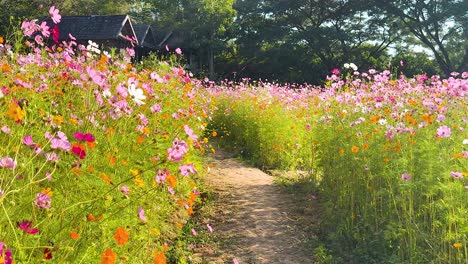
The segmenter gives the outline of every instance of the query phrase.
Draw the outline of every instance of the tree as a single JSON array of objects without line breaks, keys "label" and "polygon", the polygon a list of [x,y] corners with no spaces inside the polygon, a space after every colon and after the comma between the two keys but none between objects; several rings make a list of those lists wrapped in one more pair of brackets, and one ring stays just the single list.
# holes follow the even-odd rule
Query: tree
[{"label": "tree", "polygon": [[[138,2],[137,6],[143,6],[146,11],[150,10],[155,28],[170,30],[182,31],[185,38],[187,48],[191,50],[192,54],[196,54],[200,58],[206,57],[207,61],[201,66],[207,66],[211,78],[214,78],[215,73],[214,66],[214,62],[215,54],[221,51],[224,47],[224,35],[232,24],[236,12],[233,7],[235,0],[146,0]],[[139,18],[147,21],[149,18]]]},{"label": "tree", "polygon": [[[387,47],[398,39],[397,30],[393,23],[386,23],[384,16],[374,7],[361,0],[298,0],[294,1],[278,0],[238,0],[235,6],[238,11],[238,15],[235,22],[236,30],[232,37],[237,46],[239,69],[234,71],[248,74],[264,78],[268,69],[279,69],[284,66],[282,74],[270,74],[282,77],[282,81],[297,82],[304,81],[318,83],[331,69],[339,67],[346,62],[357,62],[362,69],[381,66],[387,58]],[[278,61],[273,55],[283,58]],[[286,59],[282,54],[287,54]]]},{"label": "tree", "polygon": [[[467,2],[463,0],[414,0],[410,1],[402,0],[394,0],[390,1],[376,1],[375,5],[381,8],[389,18],[397,18],[403,27],[404,27],[426,47],[431,50],[441,70],[447,75],[454,70],[459,71],[466,70],[468,61],[468,31],[467,24],[468,16],[466,10],[468,10]],[[450,54],[457,54],[457,57]]]}]

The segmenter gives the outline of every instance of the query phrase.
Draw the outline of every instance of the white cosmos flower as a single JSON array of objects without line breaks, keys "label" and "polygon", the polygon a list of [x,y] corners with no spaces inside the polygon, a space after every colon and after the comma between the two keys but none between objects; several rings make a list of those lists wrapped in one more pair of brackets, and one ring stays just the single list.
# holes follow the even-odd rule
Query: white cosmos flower
[{"label": "white cosmos flower", "polygon": [[463,145],[467,145],[468,143],[468,139],[464,139],[462,142]]},{"label": "white cosmos flower", "polygon": [[356,64],[352,63],[345,63],[344,66],[344,68],[348,69],[350,68],[355,71],[357,71],[358,68]]},{"label": "white cosmos flower", "polygon": [[133,83],[131,83],[129,89],[128,87],[128,92],[130,96],[131,96],[133,100],[137,105],[142,105],[146,103],[141,100],[147,99],[146,98],[146,96],[144,94],[142,89],[138,88],[135,87],[137,86]]}]

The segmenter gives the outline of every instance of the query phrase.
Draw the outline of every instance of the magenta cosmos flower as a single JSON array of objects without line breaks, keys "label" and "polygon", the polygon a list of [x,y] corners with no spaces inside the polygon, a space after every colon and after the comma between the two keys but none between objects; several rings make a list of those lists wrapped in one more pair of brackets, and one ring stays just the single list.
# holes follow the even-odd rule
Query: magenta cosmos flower
[{"label": "magenta cosmos flower", "polygon": [[79,141],[94,142],[95,140],[94,136],[92,134],[88,133],[75,132],[74,135],[75,139],[77,139]]},{"label": "magenta cosmos flower", "polygon": [[32,228],[32,222],[27,220],[23,220],[22,222],[17,222],[17,225],[20,229],[29,234],[35,235],[36,234],[40,231],[39,230],[38,228]]},{"label": "magenta cosmos flower", "polygon": [[6,245],[4,242],[0,242],[0,261],[3,260],[2,264],[13,264],[12,253],[11,249],[7,249]]}]

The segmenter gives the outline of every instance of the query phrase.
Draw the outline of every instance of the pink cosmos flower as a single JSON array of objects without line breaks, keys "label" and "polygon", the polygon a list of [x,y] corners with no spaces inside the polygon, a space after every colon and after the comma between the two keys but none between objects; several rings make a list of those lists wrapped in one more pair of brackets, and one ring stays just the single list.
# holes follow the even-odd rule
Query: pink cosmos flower
[{"label": "pink cosmos flower", "polygon": [[6,127],[8,126],[3,126],[1,129],[2,132],[6,134],[10,134],[11,132],[10,128]]},{"label": "pink cosmos flower", "polygon": [[166,178],[169,174],[169,171],[166,169],[162,169],[164,170],[159,169],[155,178],[155,181],[158,183],[166,182]]},{"label": "pink cosmos flower", "polygon": [[39,29],[44,37],[46,37],[46,38],[50,36],[50,29],[48,25],[47,27],[47,23],[44,21],[39,25]]},{"label": "pink cosmos flower", "polygon": [[49,209],[51,206],[51,199],[47,194],[41,193],[37,193],[36,198],[34,201],[34,203],[40,210],[40,208]]},{"label": "pink cosmos flower", "polygon": [[139,205],[138,212],[138,216],[141,221],[145,223],[147,222],[147,218],[146,218],[144,209],[140,206]]},{"label": "pink cosmos flower", "polygon": [[401,175],[401,179],[407,182],[411,180],[411,178],[410,174],[406,173],[404,173]]},{"label": "pink cosmos flower", "polygon": [[340,70],[336,68],[335,68],[331,70],[331,73],[335,75],[338,75],[340,72]]},{"label": "pink cosmos flower", "polygon": [[38,228],[32,228],[32,222],[30,221],[24,220],[21,222],[17,222],[17,225],[20,229],[29,234],[35,235],[36,234],[40,231],[39,230]]},{"label": "pink cosmos flower", "polygon": [[24,145],[29,146],[36,146],[36,144],[34,143],[31,135],[27,135],[23,137],[22,142]]},{"label": "pink cosmos flower", "polygon": [[171,161],[175,161],[176,162],[180,161],[183,157],[188,151],[188,146],[185,141],[181,140],[175,139],[173,143],[173,147],[168,149],[167,151],[168,155],[168,159]]},{"label": "pink cosmos flower", "polygon": [[56,24],[60,23],[61,19],[61,15],[59,14],[59,10],[54,7],[56,6],[51,6],[49,10],[49,13],[54,23]]},{"label": "pink cosmos flower", "polygon": [[179,170],[182,176],[186,177],[190,175],[190,173],[195,174],[197,173],[197,170],[195,168],[193,163],[191,164],[181,164],[183,165],[179,166]]},{"label": "pink cosmos flower", "polygon": [[175,195],[175,190],[169,186],[167,188],[169,192],[170,193],[172,194],[170,195]]},{"label": "pink cosmos flower", "polygon": [[194,134],[192,129],[186,124],[185,126],[184,124],[184,130],[185,132],[189,137],[190,138],[195,141],[198,139],[198,136]]},{"label": "pink cosmos flower", "polygon": [[135,55],[135,50],[132,48],[126,48],[126,50],[130,57],[134,57]]},{"label": "pink cosmos flower", "polygon": [[213,231],[213,228],[212,227],[208,222],[206,225],[210,233],[214,232]]},{"label": "pink cosmos flower", "polygon": [[437,129],[437,137],[443,138],[448,137],[450,137],[451,133],[451,129],[449,127],[445,126],[442,126]]},{"label": "pink cosmos flower", "polygon": [[0,160],[0,167],[7,168],[12,170],[16,168],[17,164],[16,160],[11,159],[13,158],[7,157],[2,157]]},{"label": "pink cosmos flower", "polygon": [[36,24],[36,20],[28,21],[26,20],[22,22],[21,28],[23,32],[24,35],[29,37],[33,35],[39,28],[40,27]]},{"label": "pink cosmos flower", "polygon": [[176,48],[175,50],[176,54],[180,55],[181,53],[182,55],[182,50],[180,48]]},{"label": "pink cosmos flower", "polygon": [[160,105],[156,104],[154,104],[154,105],[150,107],[151,112],[154,113],[158,113],[162,111],[162,109]]},{"label": "pink cosmos flower", "polygon": [[48,152],[50,153],[45,153],[45,156],[47,160],[55,163],[59,161],[60,160],[60,156],[57,154],[53,152]]},{"label": "pink cosmos flower", "polygon": [[196,230],[192,228],[191,231],[191,233],[194,235],[192,236],[197,236],[197,234]]},{"label": "pink cosmos flower", "polygon": [[463,178],[463,174],[461,172],[451,171],[450,174],[453,178],[457,179],[461,179]]},{"label": "pink cosmos flower", "polygon": [[52,174],[49,172],[48,171],[45,175],[46,179],[49,181],[53,180],[52,179]]},{"label": "pink cosmos flower", "polygon": [[41,35],[36,35],[35,38],[35,42],[41,46],[42,46],[44,45],[43,38]]},{"label": "pink cosmos flower", "polygon": [[233,258],[233,264],[240,264],[239,260],[237,258]]},{"label": "pink cosmos flower", "polygon": [[130,194],[130,189],[125,185],[121,187],[120,190],[123,194],[127,196],[128,195]]},{"label": "pink cosmos flower", "polygon": [[61,150],[68,151],[71,149],[71,145],[67,140],[63,140],[58,138],[53,138],[51,141],[51,148],[53,149],[57,149]]}]

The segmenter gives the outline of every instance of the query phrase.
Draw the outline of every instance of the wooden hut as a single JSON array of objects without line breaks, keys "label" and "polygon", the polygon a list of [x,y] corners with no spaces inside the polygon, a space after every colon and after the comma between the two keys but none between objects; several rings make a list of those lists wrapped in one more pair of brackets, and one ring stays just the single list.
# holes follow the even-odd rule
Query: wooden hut
[{"label": "wooden hut", "polygon": [[[70,41],[69,34],[76,38],[75,42],[86,45],[89,39],[90,40],[105,48],[123,48],[137,46],[138,44],[138,40],[134,28],[128,15],[115,15],[103,16],[93,15],[91,16],[62,16],[61,22],[57,26],[59,30],[59,41]],[[55,24],[50,18],[45,20],[51,29]]]},{"label": "wooden hut", "polygon": [[142,56],[146,56],[151,52],[157,52],[159,48],[158,44],[156,42],[152,29],[150,25],[133,25],[134,29],[138,42],[138,46],[136,49],[137,56],[137,60],[141,60]]}]

